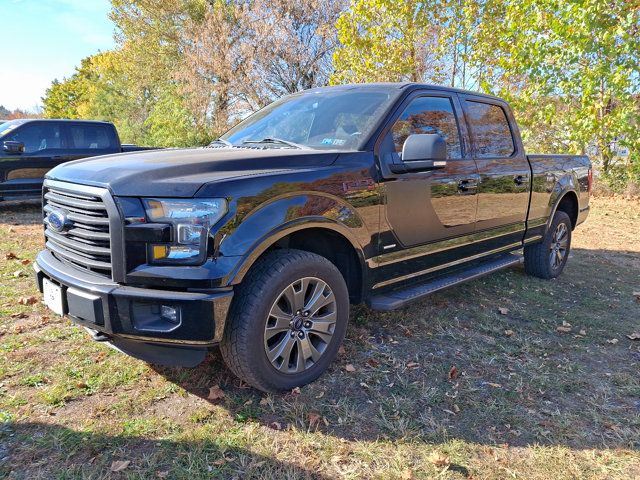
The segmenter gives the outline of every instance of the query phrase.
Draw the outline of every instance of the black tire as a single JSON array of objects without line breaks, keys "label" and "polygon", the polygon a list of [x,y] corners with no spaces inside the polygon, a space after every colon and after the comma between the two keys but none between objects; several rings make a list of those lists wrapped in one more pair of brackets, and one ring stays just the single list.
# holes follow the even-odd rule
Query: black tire
[{"label": "black tire", "polygon": [[[232,372],[241,379],[257,389],[267,392],[284,391],[313,382],[325,371],[336,356],[345,334],[349,315],[349,295],[345,281],[338,269],[327,259],[316,254],[299,250],[287,249],[269,252],[253,266],[235,292],[220,348],[225,362]],[[267,323],[277,319],[271,314],[283,299],[287,292],[294,292],[295,288],[303,289],[304,281],[311,282],[315,279],[325,292],[332,294],[331,319],[335,318],[329,342],[321,341],[322,351],[318,359],[303,358],[299,364],[303,339],[297,340],[296,335],[307,335],[307,343],[312,345],[312,339],[317,343],[319,338],[314,336],[312,329],[302,332],[291,325],[303,319],[300,314],[294,314],[281,342],[295,343],[296,347],[291,347],[286,355],[295,359],[293,369],[302,365],[303,371],[291,373],[282,371],[291,367],[290,358],[286,367],[284,357],[279,357],[275,360],[268,358],[268,328],[274,328]],[[306,300],[317,291],[310,289],[319,287],[305,286],[305,291],[311,293],[303,293],[305,307],[311,300]],[[277,361],[281,358],[280,370],[277,367]],[[317,316],[319,325],[323,317]],[[313,322],[305,322],[305,327]],[[314,353],[319,353],[314,345]]]},{"label": "black tire", "polygon": [[[568,214],[563,211],[556,211],[552,221],[542,241],[542,242],[524,247],[525,270],[527,274],[540,278],[547,279],[552,279],[558,277],[562,272],[566,264],[570,251],[571,243],[572,225]],[[566,238],[561,242],[556,241],[561,230],[565,232]],[[558,258],[559,253],[562,253],[562,259]]]}]

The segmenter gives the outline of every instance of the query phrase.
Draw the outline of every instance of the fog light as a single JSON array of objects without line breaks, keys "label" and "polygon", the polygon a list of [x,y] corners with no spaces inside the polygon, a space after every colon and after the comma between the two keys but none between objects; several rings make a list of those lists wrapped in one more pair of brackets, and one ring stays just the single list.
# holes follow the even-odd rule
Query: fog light
[{"label": "fog light", "polygon": [[174,307],[163,305],[161,307],[161,318],[164,320],[174,324],[180,324],[179,310]]}]

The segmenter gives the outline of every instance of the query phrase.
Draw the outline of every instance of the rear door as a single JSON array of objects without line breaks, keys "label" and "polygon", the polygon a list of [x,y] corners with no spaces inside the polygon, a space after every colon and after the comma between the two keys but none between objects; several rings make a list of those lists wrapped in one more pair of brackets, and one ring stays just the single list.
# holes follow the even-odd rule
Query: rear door
[{"label": "rear door", "polygon": [[120,145],[114,126],[108,123],[78,122],[70,122],[65,124],[66,134],[71,150],[71,159],[77,159],[101,155],[111,154],[120,152]]},{"label": "rear door", "polygon": [[467,254],[468,244],[474,232],[476,219],[478,174],[475,163],[469,152],[465,124],[460,121],[462,114],[457,95],[443,91],[418,91],[405,100],[377,146],[377,155],[381,163],[401,163],[401,154],[405,139],[412,134],[439,134],[447,143],[447,165],[442,169],[402,173],[393,178],[383,180],[386,197],[383,224],[388,226],[388,232],[381,234],[381,254],[377,259],[377,271],[381,282],[376,286],[381,286],[435,271],[448,264],[463,261]]},{"label": "rear door", "polygon": [[510,109],[506,103],[496,99],[470,95],[460,95],[471,140],[473,158],[477,166],[480,179],[478,190],[478,205],[476,223],[477,234],[487,239],[486,247],[488,251],[515,247],[521,243],[525,232],[530,190],[530,168],[519,138]]}]

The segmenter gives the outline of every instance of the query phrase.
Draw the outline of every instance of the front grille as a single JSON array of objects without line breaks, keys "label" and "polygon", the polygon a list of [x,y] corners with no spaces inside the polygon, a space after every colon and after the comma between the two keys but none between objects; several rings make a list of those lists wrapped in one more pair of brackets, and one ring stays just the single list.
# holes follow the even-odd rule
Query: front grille
[{"label": "front grille", "polygon": [[46,246],[56,258],[65,263],[106,276],[111,277],[112,271],[109,219],[107,208],[96,188],[92,193],[73,190],[73,185],[69,185],[69,189],[45,184],[44,191],[43,208],[46,216],[54,212],[63,212],[66,216],[67,224],[63,231],[59,232],[52,229],[45,216],[45,228]]}]

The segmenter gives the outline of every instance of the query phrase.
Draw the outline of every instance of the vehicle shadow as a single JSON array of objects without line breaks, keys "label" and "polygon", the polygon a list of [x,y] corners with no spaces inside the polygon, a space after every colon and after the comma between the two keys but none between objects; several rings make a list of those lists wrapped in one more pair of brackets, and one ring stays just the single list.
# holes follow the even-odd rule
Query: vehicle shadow
[{"label": "vehicle shadow", "polygon": [[180,441],[149,439],[137,436],[98,434],[45,423],[31,422],[9,422],[0,425],[0,478],[48,479],[53,478],[193,478],[194,471],[200,472],[195,478],[202,478],[202,472],[207,472],[206,478],[253,478],[322,479],[328,478],[317,472],[271,457],[261,455],[244,448],[221,445],[214,437],[195,441]]},{"label": "vehicle shadow", "polygon": [[42,223],[42,205],[41,200],[20,200],[18,201],[0,201],[0,223],[3,223],[15,225],[36,225]]},{"label": "vehicle shadow", "polygon": [[[355,306],[345,344],[346,350],[320,379],[298,391],[268,395],[246,386],[226,369],[218,349],[213,349],[204,363],[193,369],[152,367],[157,373],[205,401],[225,406],[231,415],[268,426],[310,428],[341,439],[361,441],[411,438],[417,441],[440,443],[454,438],[485,445],[508,444],[512,446],[559,445],[577,449],[606,448],[640,449],[636,418],[639,412],[637,369],[640,364],[640,345],[625,338],[624,334],[638,329],[632,318],[640,318],[640,305],[631,294],[632,285],[640,285],[640,271],[630,267],[622,272],[612,256],[640,258],[639,253],[574,249],[570,265],[559,280],[545,281],[528,277],[520,266],[439,293],[402,311],[380,314]],[[225,391],[225,399],[208,399],[210,386],[218,385]],[[602,274],[603,268],[613,269],[615,281]],[[354,365],[355,371],[347,372],[346,365]]]}]

